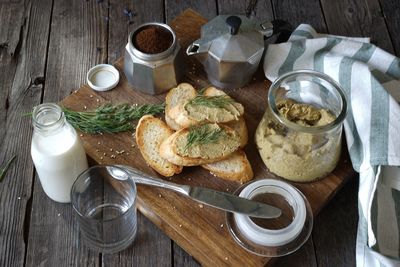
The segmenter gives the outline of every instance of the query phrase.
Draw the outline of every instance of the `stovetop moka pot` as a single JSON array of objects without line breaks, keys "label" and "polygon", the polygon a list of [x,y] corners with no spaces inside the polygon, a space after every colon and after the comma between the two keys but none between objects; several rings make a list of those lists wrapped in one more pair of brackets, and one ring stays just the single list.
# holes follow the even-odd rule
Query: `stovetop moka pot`
[{"label": "stovetop moka pot", "polygon": [[269,22],[259,23],[244,16],[219,15],[206,24],[201,29],[201,38],[192,43],[186,50],[187,55],[194,56],[203,64],[209,80],[213,85],[223,88],[236,88],[244,86],[249,82],[257,68],[264,52],[264,39],[269,37],[276,33],[290,31],[290,24],[279,20]]}]

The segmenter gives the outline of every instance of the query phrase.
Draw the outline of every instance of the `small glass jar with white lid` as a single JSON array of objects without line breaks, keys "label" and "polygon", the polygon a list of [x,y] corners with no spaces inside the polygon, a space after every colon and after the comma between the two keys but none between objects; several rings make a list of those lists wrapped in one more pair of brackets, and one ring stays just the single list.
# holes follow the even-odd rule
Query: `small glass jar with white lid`
[{"label": "small glass jar with white lid", "polygon": [[70,203],[70,193],[72,185],[79,174],[88,168],[87,160],[84,148],[80,139],[74,128],[68,123],[62,110],[58,105],[51,103],[46,103],[35,107],[32,114],[32,123],[34,128],[31,147],[31,155],[42,186],[47,196],[56,202],[66,203]]},{"label": "small glass jar with white lid", "polygon": [[347,104],[344,92],[340,85],[327,75],[322,73],[310,70],[299,70],[286,73],[273,82],[268,93],[268,103],[266,111],[257,129],[255,139],[260,155],[269,171],[280,177],[297,182],[310,182],[323,177],[333,171],[337,164],[341,155],[342,125],[347,113]]}]

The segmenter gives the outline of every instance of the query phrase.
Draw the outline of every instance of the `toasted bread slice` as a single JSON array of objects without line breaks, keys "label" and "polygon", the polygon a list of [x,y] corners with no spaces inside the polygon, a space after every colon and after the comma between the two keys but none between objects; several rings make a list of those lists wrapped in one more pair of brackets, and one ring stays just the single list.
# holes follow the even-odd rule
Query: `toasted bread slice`
[{"label": "toasted bread slice", "polygon": [[[160,155],[165,159],[177,165],[190,166],[194,166],[218,161],[226,158],[240,147],[240,139],[237,132],[225,125],[211,124],[204,124],[188,128],[181,129],[170,136],[160,145]],[[194,144],[188,147],[188,143],[195,130],[198,136],[208,136],[214,132],[218,132],[218,134],[214,137],[212,142],[204,142],[205,137],[200,139],[203,141],[192,143]],[[199,134],[200,131],[203,134]]]},{"label": "toasted bread slice", "polygon": [[169,127],[174,130],[178,130],[184,128],[180,124],[176,123],[175,118],[179,115],[179,111],[173,112],[171,117],[171,110],[176,108],[180,103],[184,103],[188,100],[194,98],[197,94],[197,93],[193,86],[187,83],[181,83],[176,87],[171,89],[166,96],[165,119]]},{"label": "toasted bread slice", "polygon": [[243,116],[242,116],[237,120],[235,120],[224,124],[236,131],[239,135],[240,139],[240,148],[243,148],[248,142],[248,131],[247,126],[245,120]]},{"label": "toasted bread slice", "polygon": [[[243,115],[244,113],[244,109],[243,105],[237,102],[233,102],[233,103],[227,105],[225,108],[233,115],[236,121],[238,117]],[[218,96],[227,96],[227,94],[221,90],[218,89],[214,87],[209,87],[204,91],[204,95],[209,97]]]},{"label": "toasted bread slice", "polygon": [[177,166],[166,160],[159,155],[159,148],[162,142],[172,135],[173,131],[161,120],[150,115],[144,115],[139,121],[136,130],[136,141],[140,151],[147,164],[156,171],[160,174],[164,176],[171,176],[178,173],[182,172],[182,166]]},{"label": "toasted bread slice", "polygon": [[171,129],[176,131],[182,129],[183,127],[175,122],[175,120],[170,117],[166,111],[165,114],[165,119],[166,123]]},{"label": "toasted bread slice", "polygon": [[[171,118],[179,125],[183,128],[188,127],[201,123],[224,123],[236,120],[244,113],[244,107],[239,103],[235,102],[226,104],[222,107],[215,107],[209,105],[189,103],[192,98],[188,98],[184,101],[178,101],[177,105],[174,106],[168,110],[168,116]],[[231,100],[232,100],[229,96],[222,91],[217,89],[214,87],[209,87],[204,91],[203,96],[208,97],[225,96]],[[204,97],[202,101],[204,104]]]},{"label": "toasted bread slice", "polygon": [[210,171],[210,172],[218,177],[228,180],[235,181],[242,183],[246,182],[252,179],[254,175],[252,168],[248,160],[244,151],[238,150],[225,159],[217,162],[202,165],[202,167]]}]

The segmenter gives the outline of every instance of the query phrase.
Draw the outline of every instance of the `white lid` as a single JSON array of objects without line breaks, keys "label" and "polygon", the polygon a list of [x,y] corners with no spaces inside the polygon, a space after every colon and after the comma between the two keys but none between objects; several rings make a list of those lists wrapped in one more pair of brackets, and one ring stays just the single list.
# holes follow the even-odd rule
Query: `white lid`
[{"label": "white lid", "polygon": [[118,83],[119,81],[120,76],[118,71],[114,66],[107,64],[99,64],[90,69],[87,74],[87,82],[91,88],[97,91],[107,91],[114,88]]},{"label": "white lid", "polygon": [[256,195],[259,194],[268,192],[283,196],[293,209],[294,213],[294,219],[290,225],[282,229],[276,230],[266,229],[261,227],[256,224],[247,216],[239,214],[234,214],[237,226],[244,236],[255,243],[265,246],[282,246],[294,240],[301,232],[305,223],[307,211],[304,199],[299,191],[289,184],[282,181],[270,179],[263,179],[250,184],[243,189],[238,196],[250,199]]},{"label": "white lid", "polygon": [[[282,203],[283,207],[291,207],[293,214],[286,213],[287,219],[292,219],[292,222],[284,228],[276,229],[270,229],[260,226],[246,215],[234,213],[226,212],[226,222],[228,231],[236,242],[246,250],[259,256],[276,257],[287,255],[294,252],[304,244],[311,234],[313,222],[313,217],[311,208],[305,196],[295,187],[285,182],[274,179],[262,179],[250,182],[238,188],[234,193],[234,195],[250,199],[254,199],[258,195],[268,194],[279,195]],[[274,203],[280,207],[278,202]]]}]

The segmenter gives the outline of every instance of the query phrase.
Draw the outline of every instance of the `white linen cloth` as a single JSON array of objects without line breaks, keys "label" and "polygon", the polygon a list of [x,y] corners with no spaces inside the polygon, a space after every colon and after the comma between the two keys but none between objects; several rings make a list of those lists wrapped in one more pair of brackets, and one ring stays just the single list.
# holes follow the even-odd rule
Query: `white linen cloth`
[{"label": "white linen cloth", "polygon": [[301,24],[292,34],[287,43],[269,45],[264,60],[264,71],[267,78],[273,81],[279,76],[289,71],[301,69],[310,69],[322,72],[332,77],[343,87],[348,99],[349,111],[344,124],[346,139],[353,167],[360,174],[358,200],[359,212],[359,219],[357,236],[356,253],[357,267],[378,266],[400,266],[400,167],[400,107],[398,103],[400,99],[400,59],[369,43],[369,38],[351,38],[323,34],[319,34],[309,25]]}]

